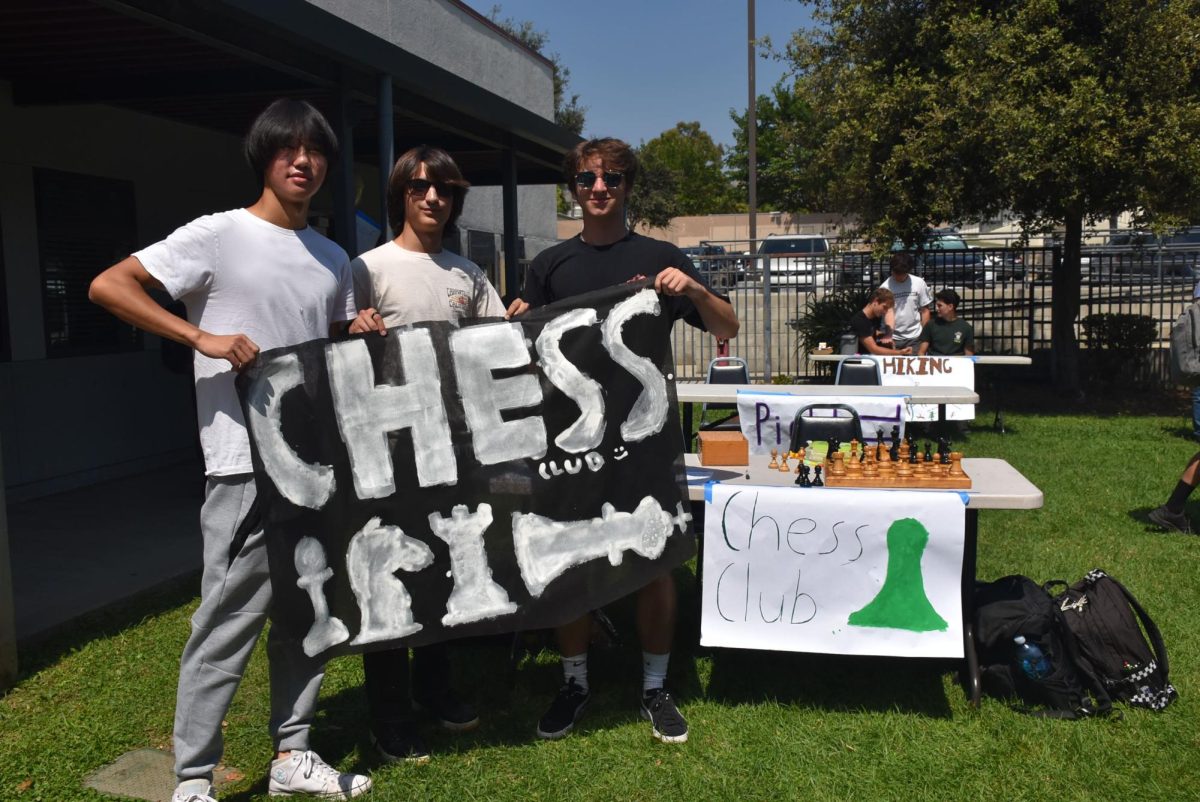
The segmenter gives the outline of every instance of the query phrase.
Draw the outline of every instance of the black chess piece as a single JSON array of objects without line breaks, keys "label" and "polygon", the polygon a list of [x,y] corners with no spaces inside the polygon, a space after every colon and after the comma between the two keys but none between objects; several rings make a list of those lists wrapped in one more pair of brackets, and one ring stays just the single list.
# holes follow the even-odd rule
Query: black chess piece
[{"label": "black chess piece", "polygon": [[806,488],[813,486],[810,477],[810,467],[806,464],[802,467],[799,485]]},{"label": "black chess piece", "polygon": [[932,444],[928,441],[926,441],[924,447],[924,452],[923,461],[927,463],[933,462],[932,449]]},{"label": "black chess piece", "polygon": [[949,441],[942,437],[938,442],[939,455],[940,455],[939,463],[945,465],[950,463],[950,455],[949,457],[950,448]]},{"label": "black chess piece", "polygon": [[900,441],[899,428],[897,425],[893,425],[891,435],[891,447],[889,451],[890,459],[894,462],[899,461]]},{"label": "black chess piece", "polygon": [[824,483],[822,479],[822,466],[818,465],[814,467],[814,478],[811,484],[814,487],[823,487]]}]

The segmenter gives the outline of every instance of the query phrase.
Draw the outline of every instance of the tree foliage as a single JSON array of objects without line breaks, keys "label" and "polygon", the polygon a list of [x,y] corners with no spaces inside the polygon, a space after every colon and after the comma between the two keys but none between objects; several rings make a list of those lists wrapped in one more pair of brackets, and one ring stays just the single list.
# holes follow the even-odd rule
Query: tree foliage
[{"label": "tree foliage", "polygon": [[1056,383],[1071,390],[1080,387],[1074,325],[1079,312],[1080,246],[1084,222],[1133,209],[1144,224],[1200,218],[1200,0],[1108,0],[1102,3],[1068,0],[818,0],[815,29],[796,33],[788,47],[801,99],[816,112],[807,135],[813,147],[794,174],[811,206],[855,214],[876,239],[914,241],[931,221],[969,222],[1012,209],[1027,231],[1065,229],[1063,260],[1054,275],[1053,339]]},{"label": "tree foliage", "polygon": [[631,227],[643,225],[653,228],[663,228],[669,225],[672,218],[681,215],[678,203],[678,189],[674,172],[652,151],[647,153],[644,146],[635,150],[638,160],[639,170],[636,184],[627,198],[626,205],[627,224]]},{"label": "tree foliage", "polygon": [[677,215],[700,215],[738,211],[738,199],[735,188],[725,174],[723,149],[701,127],[699,122],[679,122],[675,126],[640,146],[639,155],[641,159],[668,171],[672,174],[675,196],[674,206]]},{"label": "tree foliage", "polygon": [[[767,95],[759,95],[756,100],[756,194],[758,207],[791,212],[804,212],[813,208],[808,197],[807,181],[798,178],[812,159],[814,115],[806,100],[791,82],[782,81]],[[741,197],[748,196],[748,114],[731,111],[730,115],[735,124],[735,142],[728,156],[728,167]]]},{"label": "tree foliage", "polygon": [[553,68],[554,104],[555,123],[578,135],[582,135],[585,123],[586,107],[581,105],[579,95],[567,93],[571,71],[565,65],[557,52],[549,53],[545,50],[549,42],[549,34],[536,28],[532,21],[517,21],[510,17],[501,18],[502,8],[500,4],[492,6],[489,16],[490,21],[526,46],[549,60]]}]

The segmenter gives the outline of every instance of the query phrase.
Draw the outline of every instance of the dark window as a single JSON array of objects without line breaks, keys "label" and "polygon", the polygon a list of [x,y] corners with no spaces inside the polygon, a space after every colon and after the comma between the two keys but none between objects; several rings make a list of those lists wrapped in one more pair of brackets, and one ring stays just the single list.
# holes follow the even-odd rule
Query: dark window
[{"label": "dark window", "polygon": [[48,357],[66,357],[137,350],[142,347],[142,333],[90,302],[87,297],[88,285],[98,273],[132,253],[136,239],[134,188],[132,182],[39,168],[34,171],[39,250],[42,280],[44,321]]},{"label": "dark window", "polygon": [[7,277],[3,252],[3,240],[2,227],[0,227],[0,361],[11,361],[11,333],[10,329],[11,323],[7,303]]},{"label": "dark window", "polygon": [[480,267],[493,286],[499,286],[498,282],[496,258],[495,236],[492,232],[468,230],[467,248],[468,248],[467,258]]}]

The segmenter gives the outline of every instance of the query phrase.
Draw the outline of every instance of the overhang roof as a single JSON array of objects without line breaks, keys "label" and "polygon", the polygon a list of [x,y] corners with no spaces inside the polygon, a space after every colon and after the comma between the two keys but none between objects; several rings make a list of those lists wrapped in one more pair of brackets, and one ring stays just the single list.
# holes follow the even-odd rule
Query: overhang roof
[{"label": "overhang roof", "polygon": [[257,113],[274,97],[289,96],[308,98],[333,119],[341,101],[347,100],[354,129],[355,161],[371,163],[378,159],[377,95],[380,76],[390,74],[393,88],[393,127],[397,152],[419,143],[435,144],[452,152],[469,180],[476,185],[501,184],[504,151],[512,149],[519,184],[556,183],[562,156],[579,138],[548,120],[302,0],[6,0],[0,6],[0,79],[11,82],[17,105],[96,103],[116,106],[241,136]]}]

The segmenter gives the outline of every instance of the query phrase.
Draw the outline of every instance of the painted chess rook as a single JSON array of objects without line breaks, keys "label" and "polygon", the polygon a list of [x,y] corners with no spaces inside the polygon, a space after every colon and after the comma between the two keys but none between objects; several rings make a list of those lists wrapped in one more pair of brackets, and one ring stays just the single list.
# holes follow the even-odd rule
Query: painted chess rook
[{"label": "painted chess rook", "polygon": [[349,632],[341,620],[331,615],[323,590],[323,585],[333,577],[333,570],[328,567],[324,549],[319,541],[311,537],[304,537],[296,545],[294,555],[295,566],[298,574],[297,585],[308,594],[314,611],[314,621],[302,644],[306,654],[312,656],[332,646],[346,641],[349,637]]},{"label": "painted chess rook", "polygon": [[523,580],[531,596],[538,597],[552,581],[573,567],[606,555],[613,566],[621,564],[625,551],[632,551],[648,559],[658,558],[676,527],[684,533],[692,516],[679,505],[676,516],[666,512],[652,497],[646,496],[632,513],[618,512],[611,504],[604,504],[601,517],[588,520],[560,522],[535,514],[514,513],[512,526],[515,551]]},{"label": "painted chess rook", "polygon": [[442,619],[442,625],[452,626],[515,612],[518,606],[511,601],[507,593],[493,578],[485,550],[483,534],[493,521],[491,504],[480,503],[475,513],[470,513],[466,505],[454,505],[449,520],[434,512],[428,516],[431,532],[449,545],[454,587],[446,603],[447,613]]},{"label": "painted chess rook", "polygon": [[[416,328],[388,332],[383,370],[394,371],[404,376],[376,375],[366,343],[360,338],[327,344],[325,357],[335,415],[348,454],[355,491],[360,499],[387,498],[396,492],[389,437],[394,431],[409,430],[413,441],[413,455],[419,487],[457,484],[459,476],[441,386],[443,372],[428,329]],[[539,380],[532,372],[495,378],[496,370],[510,371],[531,365],[530,352],[519,323],[505,322],[460,328],[449,335],[449,350],[475,457],[483,466],[521,459],[542,459],[548,451],[548,432],[541,416],[521,416],[506,420],[503,412],[535,406],[543,401]],[[336,490],[331,466],[303,462],[283,436],[281,419],[284,395],[305,383],[302,367],[295,355],[285,355],[250,376],[248,423],[265,470],[283,497],[297,506],[321,510]],[[603,344],[611,359],[640,383],[642,390],[619,429],[625,443],[638,442],[661,432],[667,420],[669,403],[666,379],[654,362],[633,352],[622,340],[625,324],[636,315],[660,315],[657,292],[646,288],[616,305],[599,325]],[[547,380],[579,406],[580,415],[555,440],[580,454],[592,448],[604,430],[603,396],[566,366],[557,341],[573,326],[564,326],[538,338],[536,345]],[[581,326],[586,316],[572,322]]]}]

